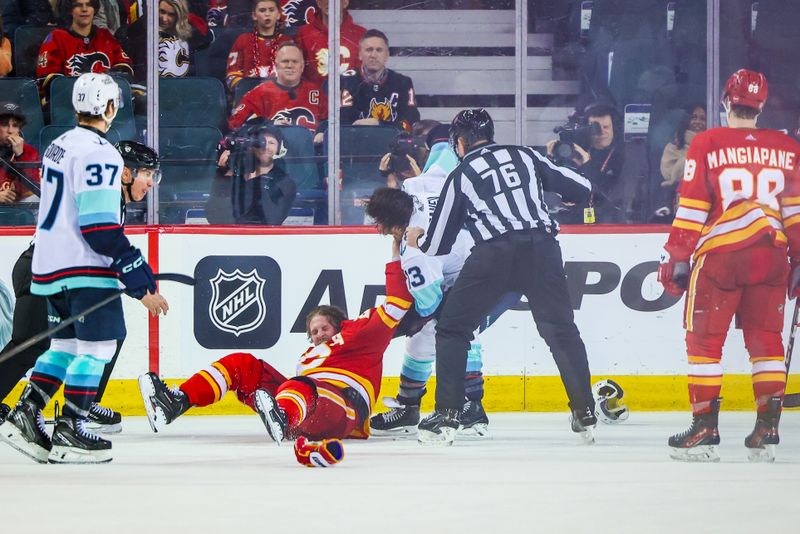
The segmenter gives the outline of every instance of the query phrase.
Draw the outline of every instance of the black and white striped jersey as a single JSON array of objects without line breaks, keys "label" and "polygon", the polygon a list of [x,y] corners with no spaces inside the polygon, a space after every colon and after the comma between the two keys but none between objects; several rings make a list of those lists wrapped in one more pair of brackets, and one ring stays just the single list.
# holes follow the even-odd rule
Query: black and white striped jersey
[{"label": "black and white striped jersey", "polygon": [[459,232],[465,224],[477,244],[510,231],[538,228],[558,229],[557,222],[550,218],[543,197],[543,191],[558,193],[567,202],[584,203],[591,194],[591,183],[575,171],[556,165],[533,149],[525,146],[489,144],[475,149],[468,153],[458,167],[450,173],[445,183],[427,233],[420,248],[430,255],[448,254]]}]

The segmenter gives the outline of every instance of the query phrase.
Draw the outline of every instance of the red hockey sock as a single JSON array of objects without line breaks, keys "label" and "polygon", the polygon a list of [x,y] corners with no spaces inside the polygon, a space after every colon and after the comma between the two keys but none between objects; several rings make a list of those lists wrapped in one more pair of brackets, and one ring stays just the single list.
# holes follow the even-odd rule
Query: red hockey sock
[{"label": "red hockey sock", "polygon": [[773,357],[751,358],[752,364],[752,380],[754,396],[756,403],[758,413],[762,413],[768,409],[767,401],[772,397],[776,396],[783,397],[786,383],[786,373],[785,364],[782,357]]},{"label": "red hockey sock", "polygon": [[693,415],[698,415],[711,411],[711,402],[715,399],[719,397],[722,384],[722,367],[719,362],[713,363],[693,363],[699,359],[699,357],[690,357],[688,384],[689,394]]},{"label": "red hockey sock", "polygon": [[306,380],[299,380],[291,379],[281,385],[275,398],[278,405],[286,414],[290,428],[295,428],[301,424],[314,410],[316,406],[317,398],[316,388]]}]

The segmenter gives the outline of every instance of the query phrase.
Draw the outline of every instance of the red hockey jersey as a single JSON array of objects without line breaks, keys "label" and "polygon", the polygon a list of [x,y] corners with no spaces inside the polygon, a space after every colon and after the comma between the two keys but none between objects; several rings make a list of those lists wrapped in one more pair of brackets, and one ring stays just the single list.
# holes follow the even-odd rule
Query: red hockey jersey
[{"label": "red hockey jersey", "polygon": [[356,319],[343,322],[341,331],[328,342],[309,349],[300,359],[297,369],[297,374],[329,382],[340,387],[353,387],[372,408],[380,391],[383,355],[392,338],[394,330],[412,304],[412,298],[406,286],[406,281],[399,260],[386,264],[386,299],[383,305],[368,310]]},{"label": "red hockey jersey", "polygon": [[[326,82],[329,70],[328,63],[328,29],[315,11],[310,17],[309,23],[301,27],[298,32],[295,40],[303,51],[306,64],[304,72],[304,78],[321,85]],[[345,11],[340,31],[340,56],[341,74],[360,69],[359,50],[359,41],[366,31],[366,29],[354,23],[350,14]]]},{"label": "red hockey jersey", "polygon": [[40,48],[37,65],[37,74],[38,82],[43,94],[46,94],[46,88],[54,76],[62,75],[75,77],[88,72],[101,73],[109,71],[117,71],[127,74],[133,75],[132,62],[119,43],[107,29],[94,27],[89,36],[84,37],[69,30],[56,29],[47,35]]},{"label": "red hockey jersey", "polygon": [[264,37],[253,31],[239,36],[235,42],[228,56],[226,83],[229,89],[233,91],[238,83],[244,78],[267,78],[275,75],[275,54],[280,44],[292,40],[289,36],[279,33],[271,37]]},{"label": "red hockey jersey", "polygon": [[715,128],[697,134],[688,149],[683,180],[680,186],[680,199],[666,248],[673,259],[684,260],[694,256],[695,260],[707,253],[741,249],[766,236],[770,236],[776,246],[789,246],[790,257],[800,258],[800,179],[799,169],[800,144],[783,133],[766,129]]},{"label": "red hockey jersey", "polygon": [[257,117],[262,117],[281,125],[293,125],[302,126],[314,131],[322,120],[327,119],[327,98],[321,92],[318,85],[303,80],[297,87],[290,88],[280,85],[275,79],[270,79],[254,88],[243,96],[239,105],[234,109],[229,121],[230,128],[237,129],[243,125],[247,120]]}]

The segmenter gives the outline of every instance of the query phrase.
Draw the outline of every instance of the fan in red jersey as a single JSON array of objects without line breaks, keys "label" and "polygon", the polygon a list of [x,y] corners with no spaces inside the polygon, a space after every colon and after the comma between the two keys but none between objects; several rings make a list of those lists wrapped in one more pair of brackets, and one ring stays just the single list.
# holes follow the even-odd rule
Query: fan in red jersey
[{"label": "fan in red jersey", "polygon": [[176,389],[170,389],[153,373],[141,375],[139,383],[151,427],[156,431],[173,421],[193,406],[207,406],[222,399],[227,391],[234,391],[240,401],[254,409],[262,419],[271,438],[279,444],[285,439],[296,439],[302,436],[310,440],[323,440],[319,443],[304,440],[294,446],[299,461],[306,465],[323,465],[342,458],[342,449],[324,440],[348,438],[367,438],[369,434],[369,417],[380,389],[383,355],[397,326],[410,307],[412,302],[399,261],[399,233],[392,243],[392,261],[386,265],[386,299],[384,304],[366,311],[354,320],[347,320],[345,313],[333,306],[320,305],[308,314],[306,322],[307,333],[313,344],[300,358],[296,370],[297,376],[288,379],[269,364],[248,353],[235,353],[224,357],[191,377]]},{"label": "fan in red jersey", "polygon": [[99,0],[73,0],[71,9],[72,23],[68,30],[56,29],[47,35],[40,48],[37,65],[37,79],[43,99],[46,99],[49,84],[55,76],[69,76],[76,77],[86,73],[104,73],[111,71],[126,75],[133,75],[132,63],[120,44],[107,29],[94,26],[94,18],[99,8]]},{"label": "fan in red jersey", "polygon": [[327,119],[327,98],[320,94],[320,89],[318,85],[301,79],[303,65],[302,52],[294,42],[286,42],[279,46],[276,53],[276,78],[265,81],[244,95],[239,106],[234,109],[228,122],[231,129],[237,129],[250,119],[261,117],[277,125],[291,125],[302,126],[314,131],[319,127],[321,121]]},{"label": "fan in red jersey", "polygon": [[800,184],[798,169],[800,144],[781,132],[756,127],[756,121],[768,97],[767,81],[762,73],[741,69],[728,78],[722,98],[730,127],[709,129],[696,135],[688,150],[678,207],[659,270],[659,279],[669,293],[678,296],[687,290],[684,321],[689,367],[689,395],[694,418],[690,429],[669,438],[672,458],[690,461],[717,461],[719,396],[722,383],[721,351],[732,319],[736,315],[752,365],[752,381],[758,416],[753,432],[744,439],[751,461],[773,461],[786,379],[782,334],[786,286],[792,299],[797,296],[800,277]]}]

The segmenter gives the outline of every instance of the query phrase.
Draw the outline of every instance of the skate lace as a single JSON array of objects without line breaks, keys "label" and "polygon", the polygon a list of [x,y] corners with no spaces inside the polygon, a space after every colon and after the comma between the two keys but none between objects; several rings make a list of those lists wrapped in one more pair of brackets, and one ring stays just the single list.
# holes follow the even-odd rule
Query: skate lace
[{"label": "skate lace", "polygon": [[75,429],[79,435],[88,439],[95,441],[99,441],[101,438],[97,435],[85,429],[85,421],[81,419],[76,419]]},{"label": "skate lace", "polygon": [[405,406],[400,408],[395,408],[391,410],[383,415],[384,421],[388,423],[392,423],[398,421],[404,416],[406,410]]},{"label": "skate lace", "polygon": [[110,409],[103,406],[97,403],[93,403],[90,411],[95,412],[95,413],[104,417],[111,417],[114,412]]},{"label": "skate lace", "polygon": [[471,409],[473,402],[474,401],[469,400],[463,405],[462,414],[464,414],[468,413]]},{"label": "skate lace", "polygon": [[46,434],[45,419],[41,411],[37,409],[36,416],[36,421],[38,428],[41,433]]}]

